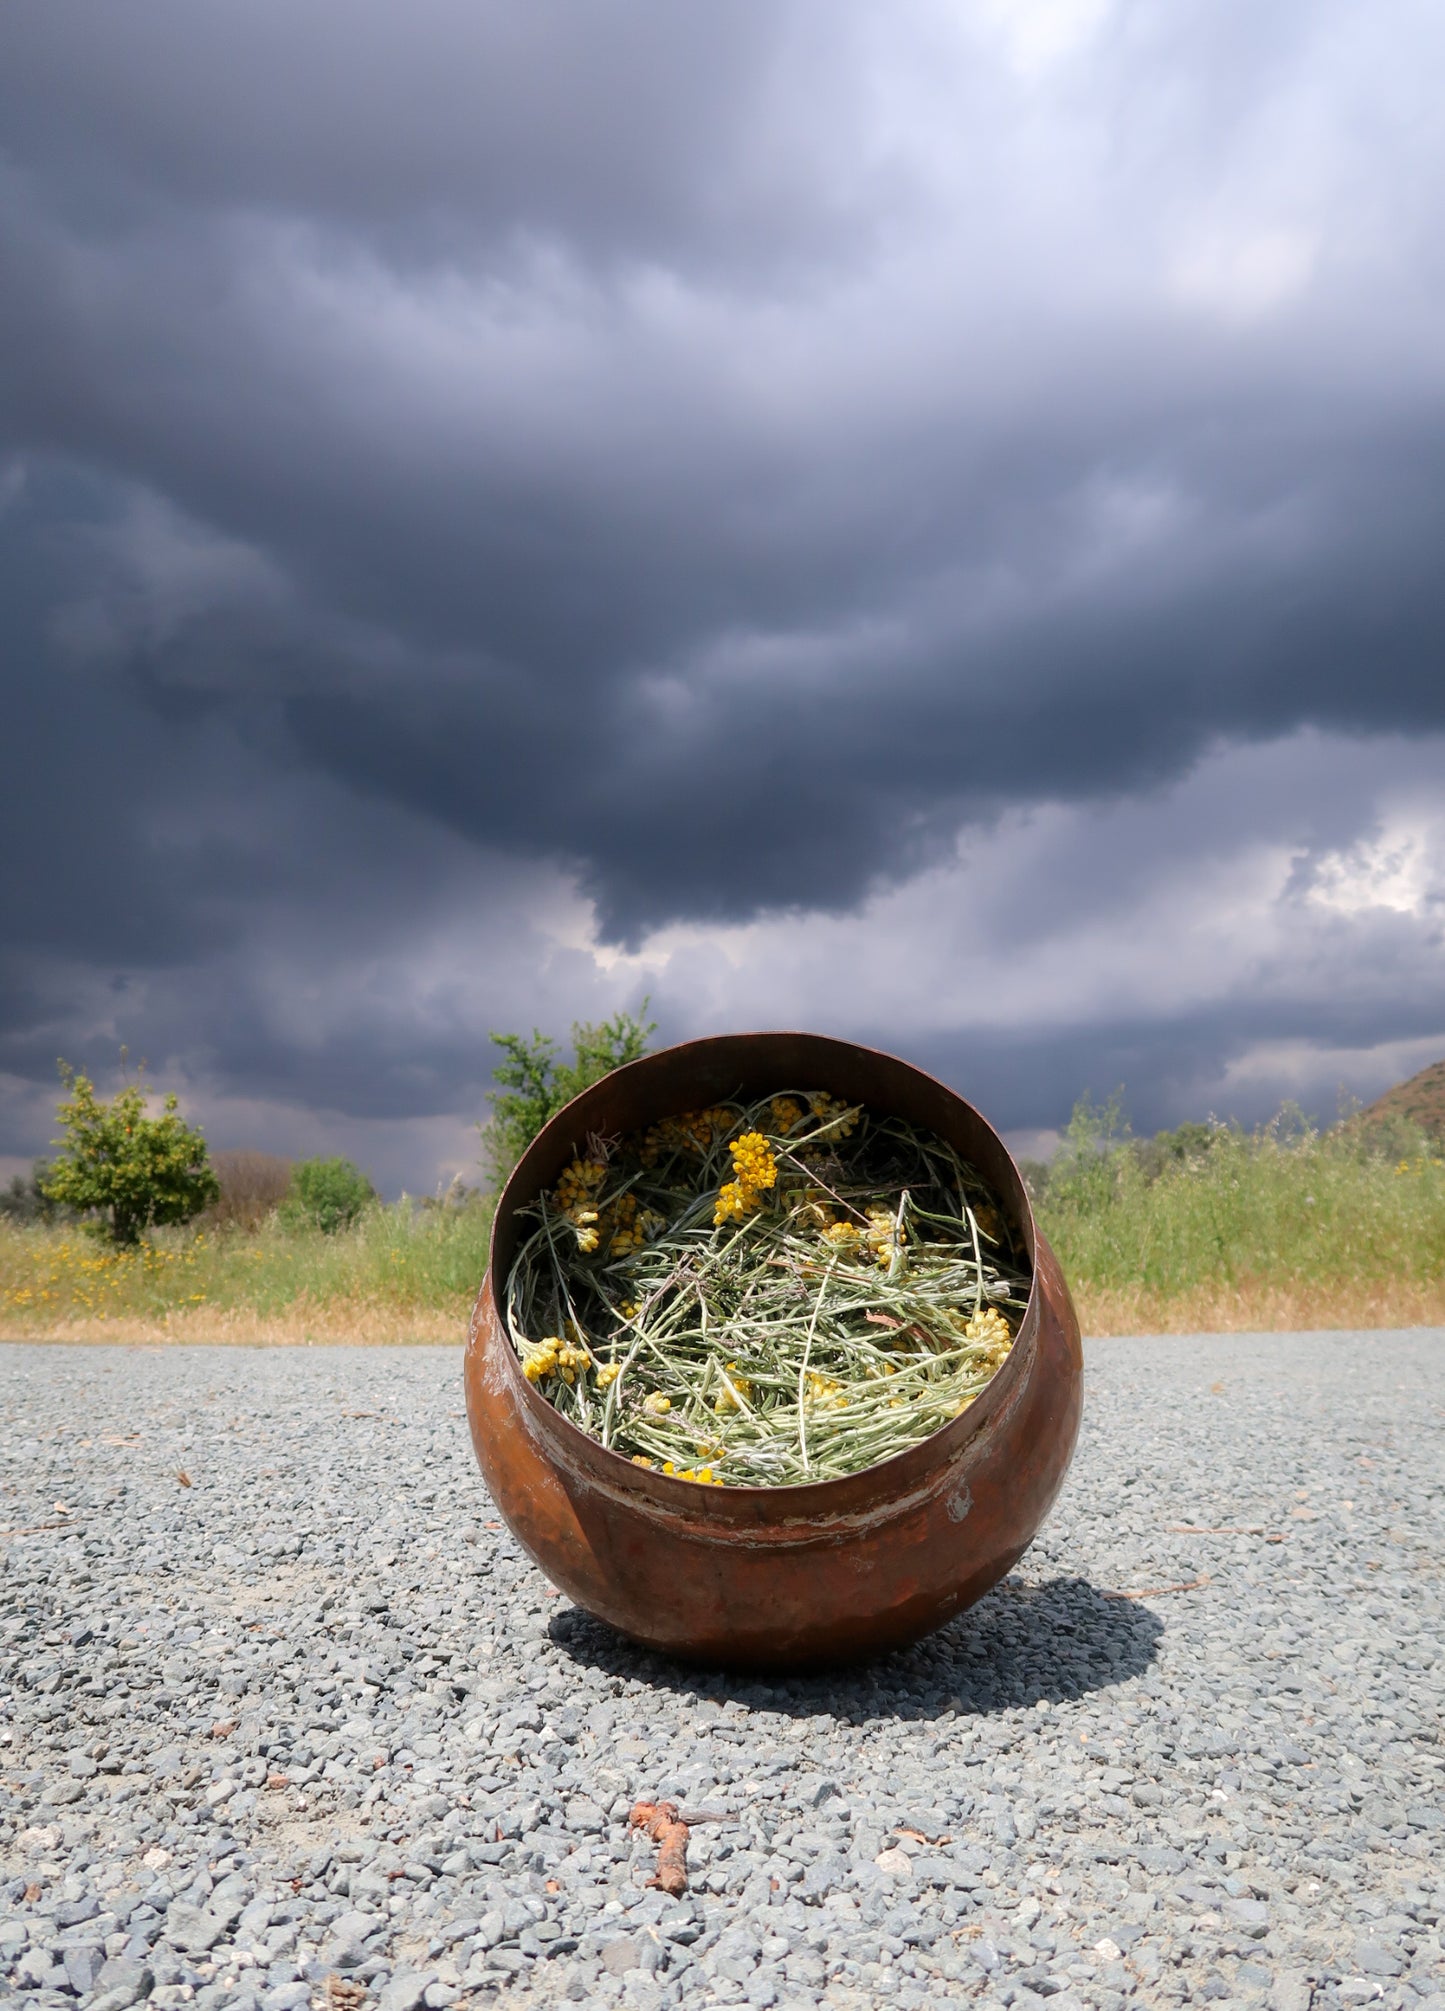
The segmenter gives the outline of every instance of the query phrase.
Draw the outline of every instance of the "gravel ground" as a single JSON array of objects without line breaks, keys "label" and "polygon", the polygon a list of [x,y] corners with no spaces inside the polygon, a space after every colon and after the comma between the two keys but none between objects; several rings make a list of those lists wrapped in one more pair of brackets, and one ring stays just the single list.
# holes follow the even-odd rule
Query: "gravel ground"
[{"label": "gravel ground", "polygon": [[[630,1648],[553,1593],[491,1514],[465,1435],[458,1352],[433,1349],[274,1351],[6,1348],[0,1351],[0,1986],[28,2004],[398,2011],[457,2003],[806,2006],[1180,2003],[1443,2007],[1441,1677],[1445,1332],[1104,1341],[1090,1347],[1085,1434],[1059,1510],[1013,1579],[933,1640],[856,1673],[767,1683],[692,1673]],[[687,1897],[647,1889],[653,1848],[625,1828],[632,1799],[647,1793],[717,1813],[693,1828]]]}]

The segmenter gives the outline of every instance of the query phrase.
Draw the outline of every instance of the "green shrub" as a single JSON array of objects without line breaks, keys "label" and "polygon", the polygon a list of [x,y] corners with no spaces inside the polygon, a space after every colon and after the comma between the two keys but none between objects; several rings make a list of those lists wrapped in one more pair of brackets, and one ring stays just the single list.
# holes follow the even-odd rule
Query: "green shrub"
[{"label": "green shrub", "polygon": [[58,1117],[66,1136],[54,1142],[62,1149],[39,1184],[46,1200],[83,1214],[103,1216],[112,1241],[131,1246],[151,1227],[187,1222],[217,1198],[219,1190],[202,1135],[177,1117],[178,1097],[166,1094],[161,1117],[147,1115],[142,1063],[135,1082],[126,1084],[109,1104],[98,1098],[92,1082],[61,1061],[58,1068],[70,1095],[58,1105]]},{"label": "green shrub", "polygon": [[491,1040],[503,1050],[505,1058],[494,1068],[494,1079],[502,1086],[488,1096],[493,1116],[481,1129],[485,1156],[496,1187],[500,1188],[533,1138],[553,1116],[586,1088],[619,1067],[643,1056],[657,1023],[643,1019],[649,1000],[643,999],[638,1017],[624,1011],[598,1023],[573,1022],[573,1061],[569,1064],[557,1058],[556,1043],[535,1028],[530,1038],[514,1034],[491,1033]]},{"label": "green shrub", "polygon": [[279,1209],[283,1220],[290,1227],[314,1229],[328,1235],[351,1226],[378,1197],[371,1183],[354,1163],[343,1157],[310,1159],[297,1163],[292,1170],[290,1184]]}]

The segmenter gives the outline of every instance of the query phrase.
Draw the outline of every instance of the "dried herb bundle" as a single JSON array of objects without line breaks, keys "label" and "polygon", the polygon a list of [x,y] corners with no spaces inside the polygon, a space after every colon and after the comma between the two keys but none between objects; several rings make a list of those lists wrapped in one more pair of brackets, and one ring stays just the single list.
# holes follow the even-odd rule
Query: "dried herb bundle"
[{"label": "dried herb bundle", "polygon": [[985,1183],[942,1138],[819,1091],[786,1091],[750,1105],[732,1101],[680,1115],[624,1140],[596,1139],[527,1214],[533,1223],[507,1281],[508,1329],[526,1375],[560,1411],[603,1444],[643,1464],[704,1484],[781,1485],[829,1479],[873,1465],[920,1441],[968,1407],[1006,1357],[1030,1290],[1028,1261]]}]

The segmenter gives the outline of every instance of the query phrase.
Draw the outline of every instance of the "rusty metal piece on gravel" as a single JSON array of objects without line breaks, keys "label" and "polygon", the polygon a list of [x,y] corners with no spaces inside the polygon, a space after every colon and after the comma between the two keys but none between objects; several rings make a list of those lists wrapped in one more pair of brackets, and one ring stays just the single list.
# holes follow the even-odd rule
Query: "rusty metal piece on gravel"
[{"label": "rusty metal piece on gravel", "polygon": [[[494,1502],[525,1550],[575,1603],[639,1643],[686,1660],[751,1669],[823,1669],[910,1643],[975,1603],[1024,1553],[1057,1495],[1072,1454],[1081,1412],[1082,1357],[1077,1319],[1061,1270],[1034,1222],[1024,1183],[998,1135],[964,1099],[905,1061],[850,1043],[804,1032],[722,1035],[660,1051],[616,1071],[575,1099],[538,1134],[510,1177],[495,1212],[488,1267],[474,1310],[465,1360],[466,1401],[474,1449]],[[931,1130],[948,1140],[992,1187],[1034,1262],[1034,1285],[1012,1351],[989,1385],[961,1416],[904,1453],[841,1479],[782,1487],[706,1487],[633,1465],[568,1422],[526,1380],[507,1334],[501,1300],[519,1240],[517,1213],[553,1184],[589,1134],[631,1133],[684,1110],[731,1098],[754,1099],[784,1087],[817,1087]]]}]

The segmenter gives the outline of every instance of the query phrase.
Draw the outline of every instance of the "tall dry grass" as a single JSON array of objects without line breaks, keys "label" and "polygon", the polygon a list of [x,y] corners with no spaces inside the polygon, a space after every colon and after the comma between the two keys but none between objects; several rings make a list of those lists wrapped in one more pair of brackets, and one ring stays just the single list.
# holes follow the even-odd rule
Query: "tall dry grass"
[{"label": "tall dry grass", "polygon": [[1445,1323],[1445,1159],[1418,1135],[1409,1153],[1384,1155],[1349,1127],[1316,1133],[1290,1113],[1254,1134],[1221,1127],[1207,1134],[1196,1151],[1162,1167],[1109,1133],[1109,1111],[1077,1115],[1064,1152],[1039,1196],[1038,1215],[1074,1290],[1086,1332],[1232,1330]]}]

